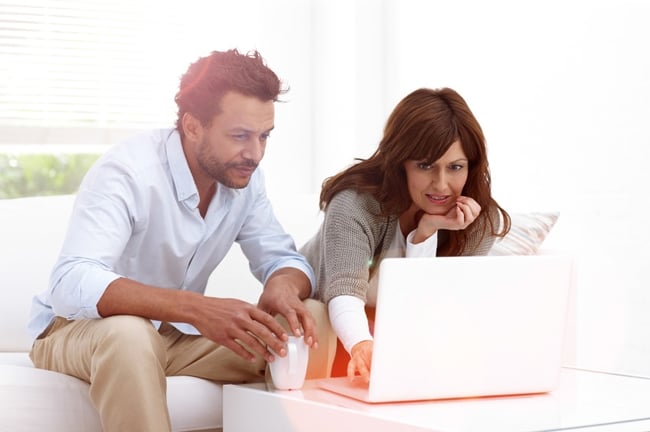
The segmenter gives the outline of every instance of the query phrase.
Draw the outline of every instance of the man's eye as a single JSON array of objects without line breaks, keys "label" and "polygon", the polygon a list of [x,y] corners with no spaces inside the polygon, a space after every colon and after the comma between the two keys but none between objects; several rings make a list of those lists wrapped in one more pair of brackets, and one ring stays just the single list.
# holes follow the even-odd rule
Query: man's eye
[{"label": "man's eye", "polygon": [[236,134],[231,136],[236,140],[240,141],[244,141],[248,139],[248,135],[246,134]]}]

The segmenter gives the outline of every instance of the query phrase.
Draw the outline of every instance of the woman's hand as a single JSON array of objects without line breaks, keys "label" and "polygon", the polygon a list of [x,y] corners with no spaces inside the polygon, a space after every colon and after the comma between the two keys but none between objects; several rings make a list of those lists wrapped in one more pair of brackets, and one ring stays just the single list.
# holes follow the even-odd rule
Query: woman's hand
[{"label": "woman's hand", "polygon": [[365,340],[354,345],[351,350],[351,358],[348,364],[347,373],[349,379],[353,380],[357,379],[357,375],[365,384],[369,383],[371,364],[373,345],[373,340]]},{"label": "woman's hand", "polygon": [[450,211],[443,215],[436,215],[423,213],[418,223],[416,231],[416,238],[424,237],[426,239],[439,229],[454,230],[461,230],[467,228],[477,218],[481,211],[480,205],[472,198],[464,196],[459,196],[456,201],[456,205]]}]

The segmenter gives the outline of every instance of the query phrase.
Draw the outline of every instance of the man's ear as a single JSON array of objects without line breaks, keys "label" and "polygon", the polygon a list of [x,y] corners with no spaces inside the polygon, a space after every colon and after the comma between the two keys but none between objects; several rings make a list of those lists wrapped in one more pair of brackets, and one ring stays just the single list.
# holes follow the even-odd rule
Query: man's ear
[{"label": "man's ear", "polygon": [[190,140],[195,142],[200,141],[203,133],[203,128],[200,121],[194,116],[189,112],[184,113],[181,121],[185,137]]}]

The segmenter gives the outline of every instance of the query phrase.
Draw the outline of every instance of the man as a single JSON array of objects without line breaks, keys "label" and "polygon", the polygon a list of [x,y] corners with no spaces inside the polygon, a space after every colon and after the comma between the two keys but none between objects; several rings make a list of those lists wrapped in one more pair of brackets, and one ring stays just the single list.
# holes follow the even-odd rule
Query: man
[{"label": "man", "polygon": [[[30,356],[37,367],[72,375],[90,383],[90,397],[97,408],[105,431],[170,431],[166,400],[166,375],[191,375],[219,381],[239,382],[263,380],[266,363],[275,360],[269,350],[286,356],[287,327],[294,334],[303,334],[312,351],[311,378],[329,374],[331,335],[324,306],[311,298],[314,281],[314,273],[275,218],[265,192],[262,174],[257,168],[274,124],[274,103],[284,91],[281,82],[257,52],[244,55],[233,49],[197,59],[183,76],[175,99],[178,106],[176,128],[145,133],[112,148],[91,168],[80,186],[64,244],[51,276],[49,289],[34,298],[30,331],[35,340]],[[239,243],[250,263],[253,274],[265,285],[257,306],[235,299],[211,298],[203,295],[210,274],[235,242]]]}]

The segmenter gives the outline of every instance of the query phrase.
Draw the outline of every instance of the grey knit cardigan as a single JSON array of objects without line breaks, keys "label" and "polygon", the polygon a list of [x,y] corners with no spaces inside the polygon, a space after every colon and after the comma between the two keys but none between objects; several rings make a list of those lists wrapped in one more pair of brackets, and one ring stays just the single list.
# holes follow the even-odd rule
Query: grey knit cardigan
[{"label": "grey knit cardigan", "polygon": [[[380,205],[371,195],[358,193],[352,190],[345,190],[338,193],[331,199],[324,212],[324,219],[318,231],[299,251],[307,258],[315,272],[318,297],[325,303],[339,295],[351,295],[359,297],[365,302],[370,280],[389,248],[395,235],[398,221],[398,216],[380,216]],[[494,243],[495,237],[488,233],[481,241],[480,233],[476,232],[468,241],[468,246],[464,255],[486,255]]]}]

